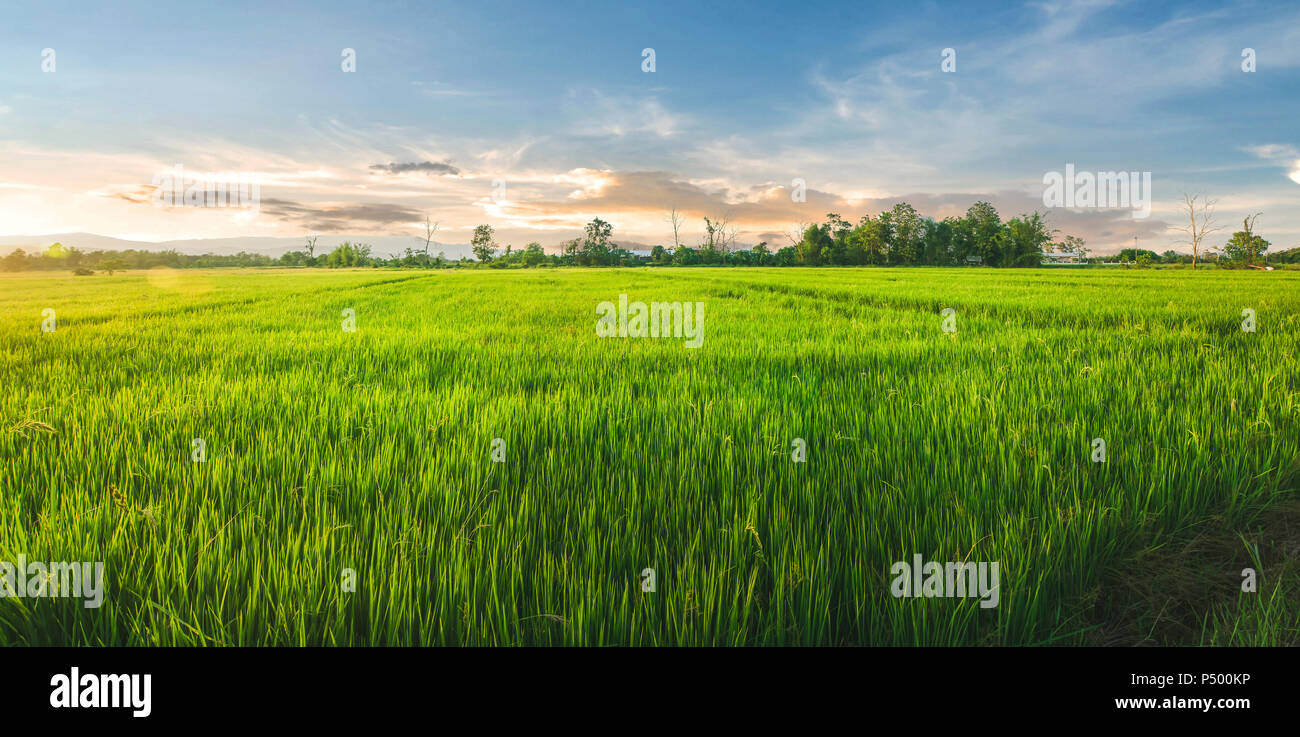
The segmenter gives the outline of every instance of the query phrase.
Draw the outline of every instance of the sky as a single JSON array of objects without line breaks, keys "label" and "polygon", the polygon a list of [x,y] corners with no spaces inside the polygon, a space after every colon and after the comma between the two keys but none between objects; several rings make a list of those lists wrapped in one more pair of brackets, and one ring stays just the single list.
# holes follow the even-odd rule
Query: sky
[{"label": "sky", "polygon": [[[787,245],[787,234],[834,211],[852,222],[906,201],[933,218],[962,214],[975,200],[990,200],[1005,217],[1040,210],[1060,235],[1080,235],[1100,254],[1128,246],[1183,249],[1179,205],[1184,192],[1215,198],[1224,241],[1246,215],[1261,213],[1255,229],[1277,249],[1300,246],[1300,4],[1293,2],[712,2],[475,2],[121,3],[116,7],[56,2],[10,4],[0,27],[0,236],[86,232],[136,240],[339,234],[421,236],[426,216],[438,225],[437,242],[466,243],[476,224],[491,224],[502,244],[557,246],[595,216],[613,224],[616,242],[673,245],[670,209],[683,214],[682,243],[699,242],[706,218],[723,218],[738,230],[737,243]],[[1043,203],[1044,177],[1069,165],[1080,171],[1151,172],[1153,205],[1147,218],[1130,208],[1048,208]],[[191,176],[259,182],[257,208],[158,206],[153,187],[178,166]],[[1255,72],[1243,71],[1243,49],[1254,49]],[[344,71],[346,48],[354,51],[355,71]]]}]

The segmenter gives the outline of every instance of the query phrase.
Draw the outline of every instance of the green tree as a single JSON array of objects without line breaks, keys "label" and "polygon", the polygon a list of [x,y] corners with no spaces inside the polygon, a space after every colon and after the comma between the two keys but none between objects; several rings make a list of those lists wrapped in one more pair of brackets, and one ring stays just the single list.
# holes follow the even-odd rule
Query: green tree
[{"label": "green tree", "polygon": [[956,243],[958,218],[947,217],[940,221],[935,221],[929,218],[925,218],[925,238],[922,262],[929,265],[949,265],[955,262],[954,257]]},{"label": "green tree", "polygon": [[857,264],[884,264],[888,239],[891,231],[888,214],[883,212],[880,217],[873,221],[868,214],[862,217],[849,235],[849,257],[851,262]]},{"label": "green tree", "polygon": [[566,265],[585,265],[581,251],[581,240],[576,238],[564,243],[561,251],[560,260],[561,264]]},{"label": "green tree", "polygon": [[1258,235],[1249,234],[1245,231],[1236,231],[1222,248],[1222,254],[1224,259],[1234,263],[1247,264],[1255,263],[1256,257],[1263,254],[1271,244]]},{"label": "green tree", "polygon": [[3,266],[6,271],[20,271],[27,267],[27,256],[23,249],[19,248],[7,255],[3,261]]},{"label": "green tree", "polygon": [[1040,265],[1043,249],[1051,243],[1054,230],[1047,227],[1046,221],[1040,213],[1035,212],[1030,215],[1022,215],[1007,221],[1000,235],[999,252],[1004,266],[1021,267]]},{"label": "green tree", "polygon": [[1144,256],[1148,264],[1159,257],[1154,252],[1147,249],[1133,248],[1124,248],[1117,255],[1117,259],[1122,262],[1135,263],[1139,263]]},{"label": "green tree", "polygon": [[497,247],[494,237],[494,230],[492,226],[483,224],[476,227],[471,240],[472,251],[479,262],[486,263],[490,262]]},{"label": "green tree", "polygon": [[612,248],[610,240],[612,235],[612,225],[596,217],[585,226],[585,236],[582,242],[581,251],[585,261],[585,265],[607,265],[613,262]]},{"label": "green tree", "polygon": [[823,258],[829,258],[832,250],[833,240],[829,234],[827,226],[811,225],[804,230],[801,240],[795,246],[801,263],[809,265],[815,265],[823,262]]},{"label": "green tree", "polygon": [[126,267],[125,261],[119,257],[113,257],[101,261],[99,265],[101,269],[107,272],[111,276],[116,271],[124,270]]},{"label": "green tree", "polygon": [[984,265],[996,265],[1001,263],[1002,227],[999,214],[991,204],[980,200],[970,207],[966,213],[963,234],[966,239],[963,250],[966,256],[975,255],[982,257]]},{"label": "green tree", "polygon": [[[823,246],[823,262],[844,265],[852,263],[852,249],[850,244],[852,230],[852,226],[839,215],[835,213],[828,213],[822,228],[829,239],[829,246]],[[825,251],[829,247],[829,252]]]},{"label": "green tree", "polygon": [[705,217],[705,236],[703,241],[700,245],[699,252],[702,262],[706,264],[724,263],[737,234],[736,228],[730,225],[726,216],[719,216],[715,219]]},{"label": "green tree", "polygon": [[325,265],[330,268],[345,268],[360,265],[361,254],[357,246],[345,241],[324,256]]},{"label": "green tree", "polygon": [[531,242],[525,247],[522,258],[522,262],[525,267],[534,267],[546,262],[546,255],[542,246],[536,242]]},{"label": "green tree", "polygon": [[906,265],[916,263],[921,250],[924,233],[922,220],[918,212],[909,204],[901,201],[888,212],[888,222],[891,227],[888,242],[888,263],[896,265]]},{"label": "green tree", "polygon": [[1271,244],[1258,235],[1254,234],[1253,226],[1258,215],[1243,218],[1243,230],[1235,232],[1221,250],[1224,257],[1233,263],[1254,264],[1262,256]]},{"label": "green tree", "polygon": [[1083,259],[1086,259],[1089,251],[1086,247],[1086,240],[1073,235],[1066,235],[1061,242],[1054,244],[1056,250],[1062,253],[1073,254]]}]

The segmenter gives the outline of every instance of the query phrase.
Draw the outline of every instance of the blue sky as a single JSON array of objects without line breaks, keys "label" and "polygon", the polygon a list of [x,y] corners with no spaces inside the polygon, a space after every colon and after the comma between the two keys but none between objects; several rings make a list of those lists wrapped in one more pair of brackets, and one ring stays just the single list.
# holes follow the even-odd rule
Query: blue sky
[{"label": "blue sky", "polygon": [[[1128,210],[1051,210],[1049,221],[1102,251],[1128,245],[1177,248],[1178,200],[1184,190],[1214,197],[1228,233],[1244,214],[1263,212],[1258,228],[1278,248],[1300,246],[1300,11],[1296,3],[1097,2],[981,3],[551,3],[227,3],[203,8],[129,3],[114,9],[50,2],[7,9],[0,44],[0,234],[88,232],[148,240],[331,233],[414,236],[426,215],[440,223],[439,241],[463,243],[476,223],[493,223],[505,242],[556,244],[595,215],[611,221],[622,239],[643,243],[672,242],[666,211],[674,206],[687,217],[684,240],[697,239],[705,217],[727,217],[745,242],[781,242],[792,227],[834,211],[852,220],[905,199],[930,216],[958,214],[977,199],[990,199],[1006,217],[1039,208],[1046,171],[1152,171],[1154,204],[1150,218],[1136,220]],[[177,165],[191,172],[253,174],[262,182],[258,212],[152,206],[147,196],[154,174]],[[807,181],[807,203],[790,201],[795,177]],[[942,49],[956,49],[956,72],[940,71]],[[1255,49],[1257,72],[1241,71],[1243,48]],[[340,69],[345,47],[356,50],[356,73]],[[644,48],[655,49],[655,72],[641,71]],[[40,68],[46,47],[55,51],[55,72]],[[433,165],[380,170],[380,164]]]}]

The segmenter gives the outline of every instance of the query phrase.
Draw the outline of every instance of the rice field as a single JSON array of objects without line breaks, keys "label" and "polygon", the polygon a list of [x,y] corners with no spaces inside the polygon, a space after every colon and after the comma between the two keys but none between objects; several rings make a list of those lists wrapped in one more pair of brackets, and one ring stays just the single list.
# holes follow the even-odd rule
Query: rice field
[{"label": "rice field", "polygon": [[[104,561],[104,606],[90,610],[74,599],[0,598],[0,645],[1106,645],[1117,612],[1161,620],[1160,601],[1201,605],[1202,629],[1171,634],[1180,644],[1292,644],[1300,606],[1267,564],[1257,593],[1241,593],[1241,566],[1216,566],[1193,585],[1168,580],[1179,552],[1212,526],[1247,560],[1270,514],[1293,503],[1300,470],[1300,273],[1075,270],[645,268],[501,270],[159,270],[102,276],[0,274],[0,560]],[[998,606],[984,608],[976,598],[894,597],[890,566],[918,555],[925,560],[998,562]],[[630,300],[704,303],[704,341],[695,349],[676,338],[597,338],[597,303]],[[1242,331],[1245,308],[1255,311],[1256,331]]]}]

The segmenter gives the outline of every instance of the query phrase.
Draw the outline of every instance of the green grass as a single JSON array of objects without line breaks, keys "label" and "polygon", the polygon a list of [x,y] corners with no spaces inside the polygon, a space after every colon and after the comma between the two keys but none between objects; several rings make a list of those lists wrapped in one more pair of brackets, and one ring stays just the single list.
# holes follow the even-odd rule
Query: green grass
[{"label": "green grass", "polygon": [[[1088,644],[1110,625],[1124,583],[1167,580],[1169,563],[1147,552],[1171,548],[1211,521],[1235,532],[1294,499],[1300,459],[1300,273],[939,269],[638,269],[498,271],[194,271],[102,276],[0,275],[0,559],[105,560],[108,600],[95,611],[70,600],[0,599],[0,644],[605,644]],[[1295,637],[1295,608],[1266,568],[1260,594],[1239,594],[1240,566],[1191,588],[1205,599],[1200,631],[1167,637],[1190,644],[1280,644]],[[637,300],[705,302],[705,344],[694,351],[675,339],[597,339],[595,304],[625,294]],[[1000,605],[986,610],[973,599],[893,599],[889,566],[919,553],[928,560],[1000,562]],[[807,439],[808,463],[790,461],[794,437]],[[940,309],[956,309],[957,334],[942,332]],[[654,568],[658,591],[642,594],[638,574]],[[1241,331],[1243,307],[1257,311],[1258,333]],[[1094,437],[1106,441],[1107,463],[1089,461]],[[191,462],[191,439],[206,440],[207,462]],[[507,441],[507,462],[491,462],[493,437]],[[40,331],[44,308],[57,310],[57,331]],[[341,330],[343,309],[356,310],[357,332]],[[340,585],[347,568],[358,574],[355,594]]]}]

